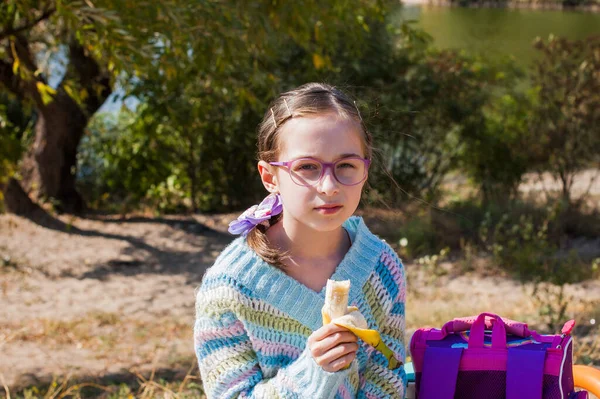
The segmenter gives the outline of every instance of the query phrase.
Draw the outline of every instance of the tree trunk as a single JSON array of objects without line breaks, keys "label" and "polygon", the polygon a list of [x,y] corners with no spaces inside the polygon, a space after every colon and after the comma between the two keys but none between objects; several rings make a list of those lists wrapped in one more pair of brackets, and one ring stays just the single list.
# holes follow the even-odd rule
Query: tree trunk
[{"label": "tree trunk", "polygon": [[56,199],[59,210],[72,213],[78,213],[84,210],[84,203],[82,198],[75,188],[76,158],[78,145],[84,133],[88,120],[79,106],[65,93],[65,92],[60,91],[52,102],[38,111],[38,117],[35,127],[35,139],[22,160],[21,169],[22,178],[21,185],[34,201]]},{"label": "tree trunk", "polygon": [[[34,100],[36,107],[37,119],[35,127],[35,139],[21,161],[20,171],[22,176],[20,183],[22,190],[34,201],[55,200],[59,211],[71,213],[81,213],[86,206],[75,186],[77,154],[77,149],[89,120],[111,93],[110,77],[99,65],[77,42],[72,41],[69,47],[69,66],[66,75],[56,90],[56,94],[50,103],[45,103],[38,92],[34,81],[22,81],[10,71],[12,63],[0,62],[0,82],[22,99],[28,97]],[[80,105],[67,94],[63,86],[68,81],[77,83],[78,87],[86,91],[87,95],[85,102]],[[27,60],[31,72],[36,70],[27,40],[20,38],[15,43],[17,50],[21,52],[21,60]],[[16,203],[24,200],[17,189],[4,192],[5,202]]]}]

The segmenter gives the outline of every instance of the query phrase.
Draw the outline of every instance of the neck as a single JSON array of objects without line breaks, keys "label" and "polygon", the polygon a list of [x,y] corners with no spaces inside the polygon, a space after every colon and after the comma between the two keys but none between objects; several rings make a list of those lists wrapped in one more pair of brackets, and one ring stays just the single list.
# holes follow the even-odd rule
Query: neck
[{"label": "neck", "polygon": [[290,266],[318,265],[325,261],[331,261],[339,263],[349,248],[351,243],[346,231],[341,226],[337,229],[325,232],[316,231],[307,226],[292,222],[283,218],[280,222],[271,227],[267,232],[270,240],[283,251],[288,253],[291,265]]}]

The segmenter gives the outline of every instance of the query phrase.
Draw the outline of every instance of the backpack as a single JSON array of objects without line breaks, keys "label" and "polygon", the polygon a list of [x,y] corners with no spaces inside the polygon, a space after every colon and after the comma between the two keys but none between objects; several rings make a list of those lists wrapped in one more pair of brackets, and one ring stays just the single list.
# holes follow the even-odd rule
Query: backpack
[{"label": "backpack", "polygon": [[542,335],[528,329],[527,324],[506,319],[490,313],[483,313],[478,316],[455,319],[447,323],[440,329],[426,328],[418,329],[411,338],[410,348],[415,375],[417,399],[579,399],[588,399],[588,392],[575,392],[574,388],[571,331],[575,324],[573,320],[565,323],[560,335]]}]

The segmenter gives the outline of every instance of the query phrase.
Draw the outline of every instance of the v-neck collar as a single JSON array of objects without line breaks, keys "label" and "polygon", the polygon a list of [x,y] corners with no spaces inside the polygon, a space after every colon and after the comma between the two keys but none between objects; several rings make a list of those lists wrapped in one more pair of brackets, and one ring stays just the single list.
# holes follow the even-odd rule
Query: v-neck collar
[{"label": "v-neck collar", "polygon": [[[239,250],[229,252],[233,256],[237,253],[236,259],[222,259],[223,267],[221,271],[243,285],[247,289],[258,299],[263,300],[313,330],[318,329],[322,324],[321,309],[325,299],[325,286],[319,293],[313,290],[289,276],[279,269],[267,263],[249,248],[244,238],[240,237],[231,244],[237,246]],[[381,240],[369,231],[361,217],[354,216],[348,219],[343,225],[350,235],[352,241],[352,245],[330,278],[336,280],[351,280],[351,287],[349,297],[349,304],[355,303],[357,297],[361,295],[362,287],[373,270],[383,248]]]}]

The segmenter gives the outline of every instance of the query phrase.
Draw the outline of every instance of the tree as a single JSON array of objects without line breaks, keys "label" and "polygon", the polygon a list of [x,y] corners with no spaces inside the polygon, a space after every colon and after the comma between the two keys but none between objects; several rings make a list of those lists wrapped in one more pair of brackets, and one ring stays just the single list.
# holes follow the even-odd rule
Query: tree
[{"label": "tree", "polygon": [[[118,191],[133,193],[130,198],[157,205],[155,195],[172,199],[175,203],[160,202],[160,210],[180,210],[182,201],[191,210],[217,210],[238,209],[258,200],[265,192],[256,176],[256,128],[270,101],[280,92],[311,80],[344,81],[346,59],[365,64],[374,60],[362,57],[365,48],[371,45],[372,36],[368,32],[373,23],[382,23],[390,7],[398,7],[400,3],[360,1],[351,9],[331,2],[324,6],[310,2],[281,4],[269,12],[272,2],[254,3],[254,7],[264,7],[254,17],[243,14],[227,17],[231,28],[222,33],[227,40],[209,42],[199,41],[190,43],[190,50],[181,55],[167,48],[156,62],[168,64],[173,58],[179,61],[164,71],[150,71],[147,77],[133,85],[132,91],[142,104],[136,113],[135,120],[115,142],[121,158],[113,163],[125,162],[127,169],[138,179],[115,178],[123,169],[110,167],[108,181],[131,184],[128,191],[123,185]],[[151,162],[142,162],[140,158],[164,160],[172,174],[166,176]],[[144,150],[120,144],[130,142],[153,142],[152,147],[144,146]],[[347,56],[343,59],[338,56],[341,51]]]},{"label": "tree", "polygon": [[[15,166],[23,151],[22,142],[24,141],[24,137],[30,134],[35,119],[30,109],[24,108],[16,101],[10,98],[4,93],[0,93],[0,187],[5,186],[9,184],[9,176],[15,173]],[[4,200],[2,191],[0,191],[0,212],[2,212]],[[14,201],[7,206],[12,209],[18,208],[19,204]]]},{"label": "tree", "polygon": [[533,109],[530,128],[537,135],[536,146],[531,148],[532,157],[539,171],[550,171],[562,185],[562,199],[567,207],[572,204],[571,191],[577,172],[600,162],[600,36],[574,41],[551,36],[547,41],[537,39],[535,46],[541,53],[541,59],[536,63],[532,76],[532,81],[537,93],[536,100]]},{"label": "tree", "polygon": [[[150,1],[102,0],[44,0],[10,0],[1,4],[0,37],[0,81],[19,101],[32,103],[38,115],[35,130],[35,138],[21,163],[21,186],[34,199],[53,198],[58,200],[64,210],[79,211],[83,206],[83,200],[75,188],[77,148],[89,120],[119,83],[130,93],[151,95],[148,87],[159,88],[159,95],[166,94],[164,90],[187,79],[197,80],[195,73],[202,77],[204,85],[212,80],[232,79],[238,82],[238,90],[250,79],[259,79],[262,73],[254,73],[250,78],[243,73],[249,70],[266,72],[259,63],[270,55],[280,35],[285,35],[312,57],[316,64],[327,64],[329,50],[345,39],[351,41],[357,37],[355,28],[364,25],[359,16],[384,13],[386,0],[363,0],[349,9],[346,1],[338,0],[325,4],[315,1],[280,3],[265,0],[244,4],[232,1],[216,2],[191,2],[184,0]],[[51,70],[64,63],[64,75]],[[53,76],[58,77],[56,85],[50,82]],[[39,61],[44,59],[51,60],[43,66]],[[337,28],[344,24],[348,29],[344,31]]]},{"label": "tree", "polygon": [[439,186],[448,172],[458,167],[470,145],[477,141],[485,120],[483,111],[489,99],[489,92],[497,83],[493,77],[493,69],[468,56],[452,50],[436,50],[431,45],[431,39],[419,31],[404,25],[398,42],[391,46],[387,62],[382,63],[371,82],[363,84],[369,89],[363,90],[365,102],[375,105],[370,109],[371,119],[377,122],[374,130],[385,168],[400,187],[390,187],[390,178],[384,173],[374,173],[371,183],[387,204],[397,206],[414,198],[425,198],[428,202],[439,199]]},{"label": "tree", "polygon": [[[160,201],[161,210],[180,208],[182,196],[191,209],[214,210],[236,209],[254,202],[263,191],[258,179],[250,180],[247,176],[255,176],[255,129],[270,100],[279,92],[307,81],[324,80],[339,86],[353,94],[380,151],[370,176],[371,187],[389,206],[403,203],[399,190],[392,189],[385,168],[407,193],[432,199],[446,173],[456,166],[465,146],[460,139],[474,135],[483,122],[482,110],[488,98],[488,88],[497,83],[490,77],[495,71],[452,51],[440,52],[431,50],[429,36],[404,24],[400,29],[391,23],[400,4],[396,3],[378,11],[350,12],[336,19],[316,12],[307,22],[314,27],[313,40],[299,44],[291,33],[265,36],[260,52],[254,54],[250,62],[214,63],[201,68],[193,54],[204,55],[206,51],[195,49],[166,75],[156,73],[136,86],[136,95],[143,103],[131,125],[111,146],[119,150],[110,154],[103,149],[109,145],[96,140],[98,150],[111,160],[105,176],[94,181],[115,182],[113,189],[118,198],[128,197],[132,202],[156,205],[155,196],[175,201],[170,204]],[[149,160],[158,160],[169,165],[164,168]],[[121,175],[125,170],[135,178]],[[174,58],[167,52],[164,59]]]},{"label": "tree", "polygon": [[[12,178],[4,189],[7,203],[23,203],[29,201],[27,194],[34,200],[53,198],[58,201],[64,210],[77,212],[83,209],[84,202],[75,188],[75,171],[77,148],[89,120],[109,96],[117,77],[137,72],[133,65],[140,64],[139,60],[150,60],[145,51],[152,45],[151,34],[161,20],[148,14],[165,12],[161,6],[152,11],[144,2],[134,8],[125,1],[61,1],[14,0],[3,2],[0,6],[0,83],[21,105],[34,107],[37,117],[34,128],[34,137],[20,164],[20,179]],[[131,24],[133,16],[147,19],[149,25]],[[117,16],[116,9],[125,10]]]}]

